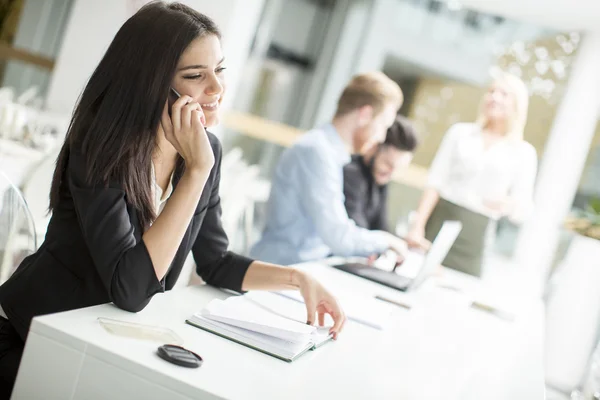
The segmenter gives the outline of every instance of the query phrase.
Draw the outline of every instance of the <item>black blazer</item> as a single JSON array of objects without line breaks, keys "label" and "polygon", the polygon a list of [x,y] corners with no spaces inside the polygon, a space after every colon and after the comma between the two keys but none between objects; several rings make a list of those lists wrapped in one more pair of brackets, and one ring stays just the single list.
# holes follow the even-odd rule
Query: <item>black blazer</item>
[{"label": "black blazer", "polygon": [[[191,249],[196,262],[198,274],[211,285],[240,291],[244,276],[252,260],[227,251],[228,240],[221,223],[221,210],[219,192],[220,168],[222,149],[217,137],[209,133],[209,139],[215,155],[215,162],[195,212],[167,274],[160,282],[157,278],[147,249],[142,239],[142,230],[136,212],[128,202],[121,184],[112,182],[107,186],[85,184],[83,156],[72,150],[61,186],[61,199],[51,218],[45,239],[38,251],[24,260],[9,280],[0,287],[0,304],[20,336],[25,340],[31,319],[35,316],[112,302],[122,309],[134,312],[140,311],[147,305],[154,294],[171,289],[178,278],[185,260]],[[183,172],[182,162],[176,169],[173,181],[175,188]]]},{"label": "black blazer", "polygon": [[352,156],[352,161],[344,167],[344,185],[345,207],[349,217],[354,220],[357,226],[371,230],[376,230],[389,231],[387,216],[387,206],[388,198],[387,185],[382,186],[377,184],[373,176],[372,169],[372,164],[367,164],[361,155]]}]

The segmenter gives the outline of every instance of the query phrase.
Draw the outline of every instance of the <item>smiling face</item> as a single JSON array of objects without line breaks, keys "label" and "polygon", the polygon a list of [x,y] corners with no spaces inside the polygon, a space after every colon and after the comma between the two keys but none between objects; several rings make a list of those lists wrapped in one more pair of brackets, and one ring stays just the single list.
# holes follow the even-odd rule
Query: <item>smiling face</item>
[{"label": "smiling face", "polygon": [[383,145],[375,155],[373,162],[372,172],[375,182],[380,186],[388,184],[391,180],[395,171],[399,169],[407,167],[411,162],[413,158],[413,153],[410,151],[402,150],[390,145]]},{"label": "smiling face", "polygon": [[206,119],[206,127],[215,126],[219,121],[219,111],[225,90],[224,71],[224,59],[219,38],[214,35],[210,34],[198,38],[191,42],[182,55],[179,60],[172,85],[174,89],[182,95],[188,95],[201,105]]}]

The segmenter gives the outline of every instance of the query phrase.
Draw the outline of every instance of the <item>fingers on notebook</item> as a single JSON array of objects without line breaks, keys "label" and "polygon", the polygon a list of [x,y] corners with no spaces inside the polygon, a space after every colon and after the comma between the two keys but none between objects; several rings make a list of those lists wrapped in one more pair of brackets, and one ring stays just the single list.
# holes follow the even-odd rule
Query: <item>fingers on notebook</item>
[{"label": "fingers on notebook", "polygon": [[342,314],[338,314],[334,313],[332,316],[334,320],[334,326],[330,329],[330,333],[334,336],[332,337],[337,340],[337,338],[339,334],[342,330],[345,323],[346,317]]},{"label": "fingers on notebook", "polygon": [[316,305],[313,299],[307,298],[305,300],[307,311],[307,324],[309,325],[313,325],[316,311]]},{"label": "fingers on notebook", "polygon": [[307,310],[307,324],[312,325],[314,324],[315,313],[317,314],[319,326],[325,326],[325,315],[328,314],[332,317],[334,324],[330,329],[328,333],[332,334],[334,339],[337,339],[338,334],[341,332],[346,321],[346,317],[343,311],[339,307],[335,307],[325,301],[316,306],[311,300],[307,300],[306,304]]},{"label": "fingers on notebook", "polygon": [[342,331],[346,321],[346,317],[343,311],[340,309],[335,310],[328,306],[327,312],[331,315],[334,322],[334,326],[330,329],[330,333],[333,334],[333,339],[337,339],[338,334]]},{"label": "fingers on notebook", "polygon": [[318,314],[318,318],[319,326],[324,326],[325,314],[326,313],[320,312]]}]

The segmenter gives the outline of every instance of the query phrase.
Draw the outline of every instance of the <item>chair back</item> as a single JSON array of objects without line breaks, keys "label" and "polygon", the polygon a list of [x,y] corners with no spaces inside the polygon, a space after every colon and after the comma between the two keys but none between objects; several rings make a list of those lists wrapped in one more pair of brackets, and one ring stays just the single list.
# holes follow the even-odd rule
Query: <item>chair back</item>
[{"label": "chair back", "polygon": [[37,235],[37,240],[39,244],[43,241],[51,215],[49,211],[49,200],[53,176],[55,168],[56,160],[60,151],[59,146],[52,151],[45,155],[43,159],[32,168],[20,186],[22,190],[22,194],[27,204],[33,218]]},{"label": "chair back", "polygon": [[25,200],[20,191],[6,176],[4,173],[0,172],[0,284],[7,280],[24,258],[34,253],[37,249],[37,240],[35,227],[33,218]]},{"label": "chair back", "polygon": [[222,220],[223,226],[230,240],[230,248],[241,254],[248,254],[253,243],[255,208],[257,204],[267,202],[270,190],[270,183],[260,176],[260,169],[258,165],[250,165],[244,161],[241,149],[235,147],[223,157],[221,172],[220,197],[223,211]]}]

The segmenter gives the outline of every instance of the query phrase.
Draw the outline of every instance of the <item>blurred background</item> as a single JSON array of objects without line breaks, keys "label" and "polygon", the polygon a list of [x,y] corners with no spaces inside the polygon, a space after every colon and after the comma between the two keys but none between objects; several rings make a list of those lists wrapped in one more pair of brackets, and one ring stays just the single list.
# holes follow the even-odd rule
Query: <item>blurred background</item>
[{"label": "blurred background", "polygon": [[[494,253],[485,267],[483,279],[506,290],[508,296],[516,286],[546,300],[546,378],[551,398],[563,398],[593,382],[600,369],[593,356],[600,324],[600,243],[600,206],[600,136],[597,124],[600,107],[600,46],[594,28],[600,18],[597,2],[557,0],[547,1],[332,0],[190,0],[184,2],[216,19],[223,31],[229,86],[223,122],[216,130],[224,145],[222,193],[225,225],[235,250],[245,254],[261,233],[272,171],[282,151],[307,129],[330,120],[343,87],[354,73],[379,69],[401,85],[406,99],[400,112],[413,122],[421,140],[412,165],[396,173],[391,189],[389,221],[402,233],[426,183],[427,170],[447,129],[456,122],[476,120],[478,105],[495,71],[507,71],[524,79],[531,96],[525,139],[535,147],[539,161],[535,214],[522,228],[503,220],[499,224]],[[23,193],[33,216],[38,244],[45,230],[48,187],[57,149],[63,139],[76,98],[120,25],[147,0],[0,0],[0,169]]]}]

